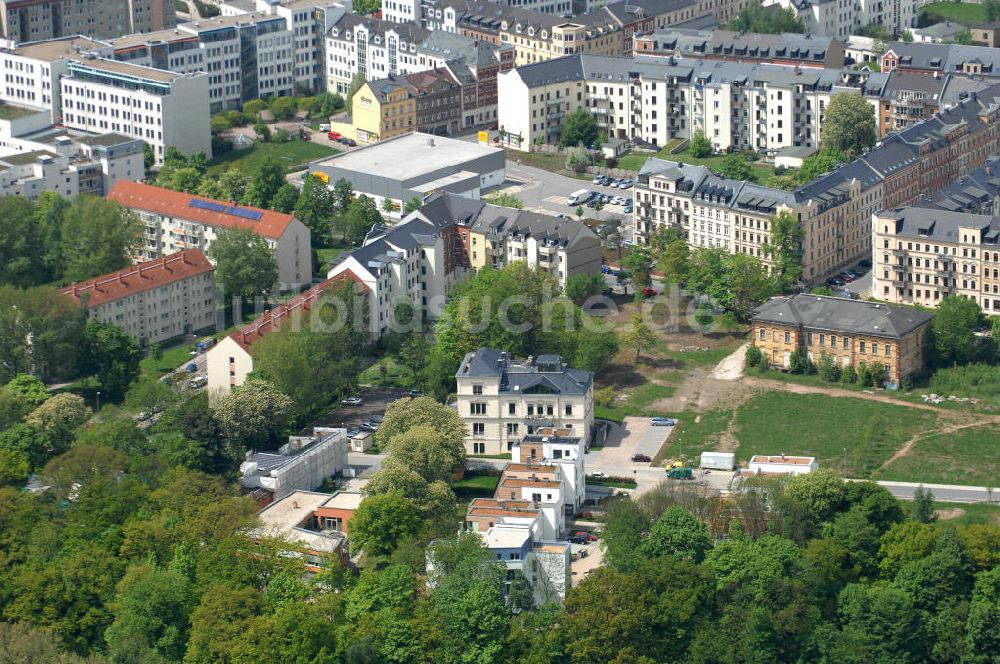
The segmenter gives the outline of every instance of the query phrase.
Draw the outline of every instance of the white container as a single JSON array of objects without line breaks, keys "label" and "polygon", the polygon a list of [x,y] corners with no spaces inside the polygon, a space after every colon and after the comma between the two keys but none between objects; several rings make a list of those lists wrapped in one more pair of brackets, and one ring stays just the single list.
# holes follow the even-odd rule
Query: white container
[{"label": "white container", "polygon": [[708,452],[701,453],[700,468],[720,470],[733,470],[735,467],[735,453]]}]

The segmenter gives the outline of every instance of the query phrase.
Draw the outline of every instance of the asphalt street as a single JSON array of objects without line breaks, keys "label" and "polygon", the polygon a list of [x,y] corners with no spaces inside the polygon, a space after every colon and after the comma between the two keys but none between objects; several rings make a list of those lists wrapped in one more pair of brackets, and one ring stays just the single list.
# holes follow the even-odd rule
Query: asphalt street
[{"label": "asphalt street", "polygon": [[[581,189],[587,189],[601,193],[629,198],[634,196],[631,188],[625,190],[592,184],[590,180],[577,179],[518,163],[518,160],[507,160],[506,165],[507,186],[511,185],[513,181],[517,183],[515,190],[510,191],[522,200],[527,208],[549,212],[555,214],[568,214],[574,217],[576,206],[567,205],[566,201],[570,194]],[[603,220],[615,218],[623,219],[622,206],[608,205],[600,213],[588,208],[586,216]]]},{"label": "asphalt street", "polygon": [[982,487],[955,485],[923,484],[903,482],[879,481],[878,484],[888,489],[897,499],[912,500],[917,489],[921,487],[932,492],[935,500],[942,502],[969,503],[989,502],[1000,504],[1000,489],[996,490],[988,487]]}]

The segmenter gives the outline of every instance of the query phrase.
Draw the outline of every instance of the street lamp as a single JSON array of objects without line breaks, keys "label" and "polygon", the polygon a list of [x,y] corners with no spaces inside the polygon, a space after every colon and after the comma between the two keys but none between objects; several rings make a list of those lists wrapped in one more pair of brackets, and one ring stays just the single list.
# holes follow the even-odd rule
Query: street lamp
[{"label": "street lamp", "polygon": [[96,408],[95,412],[99,412],[100,408],[100,400],[101,392],[97,390],[96,395]]},{"label": "street lamp", "polygon": [[847,477],[847,447],[843,448],[844,456],[843,471],[843,475],[846,480]]}]

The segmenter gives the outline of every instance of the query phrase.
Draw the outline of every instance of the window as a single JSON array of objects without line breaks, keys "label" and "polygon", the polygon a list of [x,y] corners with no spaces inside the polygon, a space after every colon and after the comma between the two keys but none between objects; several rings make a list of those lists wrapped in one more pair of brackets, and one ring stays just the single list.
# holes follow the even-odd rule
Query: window
[{"label": "window", "polygon": [[[473,445],[473,454],[485,454],[485,443],[475,442]],[[514,497],[512,493],[512,500]]]},{"label": "window", "polygon": [[565,416],[569,417],[573,415],[573,408],[572,404],[565,404],[565,408],[564,410]]},{"label": "window", "polygon": [[874,342],[872,344],[872,354],[878,355],[878,344]]},{"label": "window", "polygon": [[762,327],[759,331],[759,339],[762,340],[766,340],[766,330]]},{"label": "window", "polygon": [[481,422],[474,422],[472,425],[472,430],[473,436],[480,437],[485,436],[485,424]]},{"label": "window", "polygon": [[830,339],[830,343],[831,347],[836,348],[837,344],[837,338],[835,335],[831,335]]},{"label": "window", "polygon": [[486,403],[481,403],[475,402],[470,404],[470,415],[486,415]]},{"label": "window", "polygon": [[842,340],[842,346],[845,350],[849,349],[849,340],[847,337],[843,337]]},{"label": "window", "polygon": [[532,496],[532,500],[536,502],[540,502],[542,499],[542,494],[538,493],[533,493]]},{"label": "window", "polygon": [[859,341],[859,350],[862,354],[866,352],[866,343],[865,341],[861,341],[860,343]]},{"label": "window", "polygon": [[889,344],[885,344],[884,349],[884,354],[887,358],[892,356],[892,346]]},{"label": "window", "polygon": [[809,332],[808,334],[807,332],[807,345],[812,345],[813,343],[813,333]]},{"label": "window", "polygon": [[789,343],[791,342],[790,333],[789,331],[785,331],[784,334],[784,343],[788,344]]},{"label": "window", "polygon": [[821,346],[825,345],[825,339],[826,335],[824,333],[820,333],[819,336],[819,345]]},{"label": "window", "polygon": [[514,402],[509,402],[508,405],[508,414],[511,415],[515,415],[516,413],[516,403]]},{"label": "window", "polygon": [[507,435],[514,435],[518,434],[519,430],[519,423],[507,423]]},{"label": "window", "polygon": [[475,395],[479,395],[483,394],[483,388],[482,384],[474,384],[472,393]]}]

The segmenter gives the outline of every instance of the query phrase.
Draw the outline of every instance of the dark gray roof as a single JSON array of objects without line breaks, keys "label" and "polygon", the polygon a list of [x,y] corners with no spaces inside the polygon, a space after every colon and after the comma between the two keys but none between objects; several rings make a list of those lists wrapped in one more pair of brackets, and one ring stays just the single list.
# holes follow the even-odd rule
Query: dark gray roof
[{"label": "dark gray roof", "polygon": [[891,134],[879,149],[874,150],[861,157],[871,168],[883,177],[888,177],[899,171],[919,162],[919,149],[915,146],[896,140]]},{"label": "dark gray roof", "polygon": [[983,233],[982,239],[984,243],[996,244],[1000,235],[1000,218],[984,215],[928,208],[904,207],[880,215],[884,218],[896,219],[896,237],[954,242],[959,241],[959,228],[976,228]]},{"label": "dark gray roof", "polygon": [[806,62],[824,62],[834,44],[834,38],[830,37],[789,33],[775,34],[748,33],[723,30],[697,30],[668,27],[655,32],[649,37],[656,45],[656,50],[674,51],[681,56],[760,59],[767,61],[776,58]]},{"label": "dark gray roof", "polygon": [[915,202],[913,206],[928,208],[976,213],[993,210],[993,201],[1000,196],[1000,157],[992,156],[983,166],[957,181],[933,193],[925,194],[922,198]]},{"label": "dark gray roof", "polygon": [[845,298],[807,294],[798,294],[773,298],[756,309],[753,316],[753,322],[771,323],[798,326],[808,329],[814,329],[853,334],[862,334],[892,338],[899,338],[929,323],[932,318],[931,314],[910,308],[893,306],[885,304]]},{"label": "dark gray roof", "polygon": [[978,60],[985,65],[982,74],[1000,77],[1000,50],[988,47],[947,44],[892,42],[889,49],[898,56],[900,68],[919,69],[949,73],[962,71],[964,63]]},{"label": "dark gray roof", "polygon": [[[523,393],[534,388],[548,394],[584,395],[588,392],[593,382],[593,373],[564,366],[559,355],[542,355],[530,362],[526,360],[515,360],[507,353],[493,348],[483,347],[475,351],[466,354],[456,375],[457,378],[476,377],[500,379],[500,393]],[[552,367],[559,367],[555,372],[547,369]]]}]

